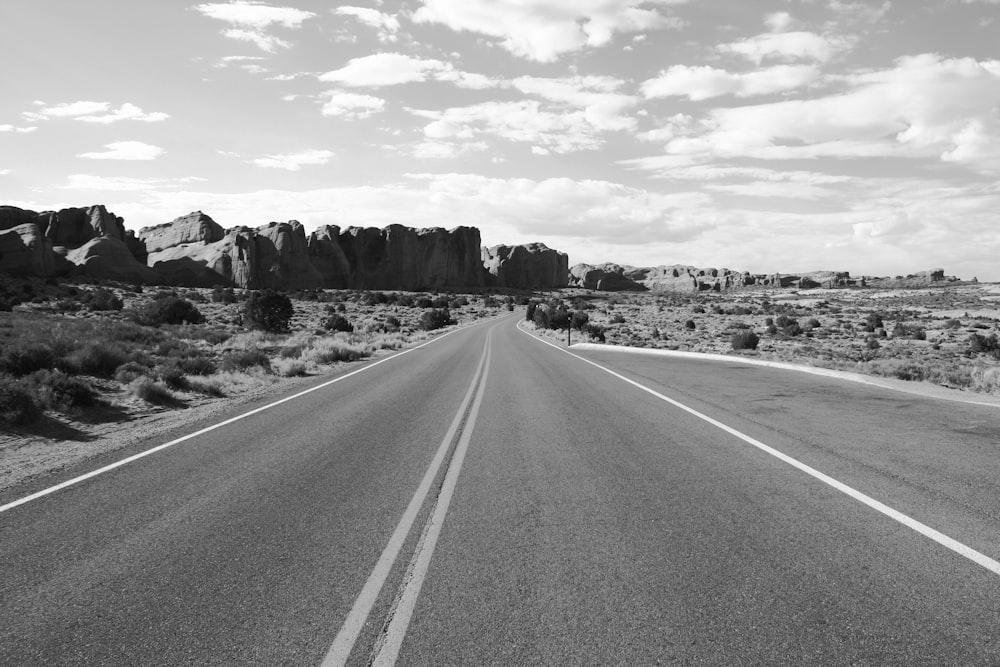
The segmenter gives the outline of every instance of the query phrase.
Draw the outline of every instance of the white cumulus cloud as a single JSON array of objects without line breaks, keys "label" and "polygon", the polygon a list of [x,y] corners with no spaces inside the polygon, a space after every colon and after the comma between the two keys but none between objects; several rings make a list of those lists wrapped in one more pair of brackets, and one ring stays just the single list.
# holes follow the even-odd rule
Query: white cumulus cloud
[{"label": "white cumulus cloud", "polygon": [[284,48],[290,47],[290,43],[271,34],[267,31],[276,25],[288,29],[297,29],[307,20],[316,16],[315,13],[288,7],[278,7],[247,0],[224,3],[208,3],[195,5],[194,9],[208,17],[228,23],[233,27],[224,31],[223,35],[229,38],[253,43],[266,52],[275,52],[279,47]]},{"label": "white cumulus cloud", "polygon": [[91,152],[79,154],[78,157],[103,160],[120,160],[143,161],[152,160],[162,155],[165,151],[157,146],[138,141],[120,141],[110,143],[105,145],[106,151],[100,152]]},{"label": "white cumulus cloud", "polygon": [[819,62],[827,62],[837,55],[851,48],[854,42],[853,38],[838,36],[827,36],[805,31],[794,31],[761,34],[741,41],[719,45],[719,51],[740,55],[758,64],[767,59],[794,60],[811,60]]},{"label": "white cumulus cloud", "polygon": [[541,62],[553,62],[564,54],[581,50],[586,47],[600,47],[608,44],[617,33],[637,33],[650,30],[681,27],[680,20],[661,12],[663,6],[683,4],[685,0],[499,0],[422,0],[422,6],[412,15],[415,22],[440,23],[456,31],[470,31],[501,39],[502,46],[514,55]]},{"label": "white cumulus cloud", "polygon": [[270,155],[249,161],[251,163],[261,167],[282,169],[290,171],[298,171],[304,166],[322,165],[328,163],[334,154],[332,151],[326,150],[311,149],[297,153],[289,154]]},{"label": "white cumulus cloud", "polygon": [[492,85],[489,79],[483,76],[459,71],[450,63],[434,59],[423,59],[397,53],[379,53],[352,59],[342,68],[324,73],[319,76],[320,81],[337,83],[351,87],[381,87],[433,80],[454,82],[458,87],[481,89]]},{"label": "white cumulus cloud", "polygon": [[779,65],[743,73],[736,73],[708,66],[695,66],[675,65],[664,71],[658,77],[644,81],[640,89],[647,98],[683,96],[693,101],[698,101],[730,94],[740,97],[764,95],[797,89],[815,82],[820,76],[820,70],[812,65]]},{"label": "white cumulus cloud", "polygon": [[374,96],[346,92],[336,91],[331,94],[322,108],[323,116],[340,117],[348,119],[363,119],[383,111],[385,106],[385,100]]},{"label": "white cumulus cloud", "polygon": [[378,38],[383,42],[392,42],[398,39],[397,34],[400,28],[399,20],[394,16],[370,8],[350,6],[343,6],[332,10],[334,14],[344,16],[351,16],[361,23],[377,30]]}]

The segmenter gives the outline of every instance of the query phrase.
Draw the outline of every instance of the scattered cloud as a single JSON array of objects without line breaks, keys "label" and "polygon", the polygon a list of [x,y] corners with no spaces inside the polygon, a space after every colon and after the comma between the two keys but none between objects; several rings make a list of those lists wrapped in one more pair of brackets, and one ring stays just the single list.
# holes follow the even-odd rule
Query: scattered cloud
[{"label": "scattered cloud", "polygon": [[672,139],[666,149],[674,154],[754,157],[764,159],[795,159],[825,157],[851,158],[881,156],[940,159],[988,172],[1000,170],[1000,119],[996,112],[996,101],[1000,96],[1000,61],[977,61],[971,58],[943,59],[935,54],[899,58],[893,68],[855,73],[843,78],[849,89],[838,95],[711,110],[703,121],[687,135]]},{"label": "scattered cloud", "polygon": [[686,0],[489,0],[422,0],[422,6],[412,15],[415,22],[443,24],[455,31],[470,31],[501,39],[501,45],[513,55],[541,62],[552,62],[565,54],[578,51],[586,47],[601,47],[611,42],[615,34],[641,33],[645,31],[682,27],[679,19],[664,14],[660,9],[665,6],[684,4]]},{"label": "scattered cloud", "polygon": [[471,152],[478,152],[488,150],[488,145],[484,142],[467,142],[461,143],[431,140],[427,140],[419,143],[412,149],[412,156],[423,159],[453,159],[463,154]]},{"label": "scattered cloud", "polygon": [[11,124],[0,124],[0,132],[30,133],[35,131],[38,129],[37,126],[15,126]]},{"label": "scattered cloud", "polygon": [[513,79],[510,83],[512,87],[524,93],[536,95],[554,103],[570,108],[582,109],[587,123],[599,130],[632,130],[637,123],[634,118],[624,115],[624,111],[636,105],[640,101],[638,97],[617,92],[624,84],[622,80],[606,76],[579,76],[563,78],[546,78],[524,76]]},{"label": "scattered cloud", "polygon": [[166,189],[175,188],[198,182],[206,182],[207,179],[199,177],[190,177],[171,179],[141,178],[125,177],[107,177],[83,174],[75,174],[68,177],[68,183],[61,188],[85,191],[116,191],[147,192],[158,189]]},{"label": "scattered cloud", "polygon": [[352,59],[342,68],[319,75],[320,81],[336,83],[350,87],[382,87],[434,80],[451,82],[460,87],[474,89],[480,89],[492,86],[492,82],[485,76],[458,71],[452,64],[437,59],[423,59],[397,53],[380,53]]},{"label": "scattered cloud", "polygon": [[226,22],[234,27],[223,31],[224,36],[235,40],[251,42],[265,52],[272,53],[279,48],[288,48],[290,43],[268,33],[269,29],[278,26],[288,29],[298,29],[307,20],[316,16],[315,13],[288,7],[277,7],[258,2],[247,0],[224,3],[208,3],[195,5],[194,9],[207,17]]},{"label": "scattered cloud", "polygon": [[374,114],[382,112],[385,106],[385,100],[374,96],[338,91],[333,91],[321,109],[324,116],[339,117],[352,120],[368,118]]},{"label": "scattered cloud", "polygon": [[142,161],[153,160],[166,152],[157,146],[138,141],[120,141],[110,143],[105,145],[106,151],[102,152],[90,152],[80,154],[76,157],[104,160],[123,160]]},{"label": "scattered cloud", "polygon": [[657,77],[643,82],[641,88],[645,98],[659,98],[683,95],[694,102],[730,94],[740,97],[749,97],[790,91],[810,85],[820,78],[820,69],[812,65],[779,65],[754,70],[744,73],[735,73],[707,66],[695,66],[675,65],[664,71]]},{"label": "scattered cloud", "polygon": [[344,16],[351,16],[363,24],[376,29],[380,42],[397,42],[400,26],[399,21],[395,16],[383,13],[375,9],[351,6],[343,6],[332,10],[333,14]]},{"label": "scattered cloud", "polygon": [[718,47],[721,52],[739,55],[757,64],[769,59],[790,60],[811,60],[823,63],[827,62],[839,54],[852,48],[855,40],[851,37],[831,35],[827,36],[805,31],[779,32],[761,34],[741,41],[723,44]]},{"label": "scattered cloud", "polygon": [[250,163],[261,167],[282,169],[290,171],[298,171],[304,166],[322,165],[327,164],[334,154],[332,151],[311,149],[299,153],[278,155],[270,155],[249,161]]},{"label": "scattered cloud", "polygon": [[43,108],[36,111],[29,111],[22,114],[26,119],[33,121],[40,121],[58,118],[71,118],[79,121],[103,124],[108,124],[124,120],[131,120],[145,122],[160,122],[170,118],[169,114],[161,112],[145,112],[139,107],[131,103],[124,103],[115,110],[109,102],[79,101],[47,106],[40,101],[35,104]]}]

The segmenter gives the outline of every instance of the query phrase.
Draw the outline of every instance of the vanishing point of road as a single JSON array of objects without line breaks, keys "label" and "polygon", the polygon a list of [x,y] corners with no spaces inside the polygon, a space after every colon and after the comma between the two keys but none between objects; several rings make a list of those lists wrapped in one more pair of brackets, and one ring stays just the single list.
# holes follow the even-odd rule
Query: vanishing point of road
[{"label": "vanishing point of road", "polygon": [[422,345],[317,380],[309,389],[241,408],[231,414],[8,490],[0,498],[0,665],[1000,665],[1000,515],[1000,409],[934,399],[774,368],[559,347],[519,329],[515,314],[435,337]]}]

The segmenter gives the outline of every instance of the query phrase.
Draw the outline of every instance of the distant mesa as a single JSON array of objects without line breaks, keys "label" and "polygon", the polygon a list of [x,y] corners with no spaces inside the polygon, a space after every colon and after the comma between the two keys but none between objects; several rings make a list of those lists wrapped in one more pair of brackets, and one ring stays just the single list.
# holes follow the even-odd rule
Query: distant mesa
[{"label": "distant mesa", "polygon": [[471,227],[416,229],[395,224],[384,228],[323,226],[308,234],[299,221],[273,222],[257,227],[240,226],[226,229],[199,210],[159,225],[142,228],[137,235],[124,227],[124,221],[101,205],[41,212],[0,205],[0,272],[29,276],[75,276],[147,284],[206,287],[218,285],[255,289],[371,289],[428,290],[489,287],[536,289],[567,287],[569,278],[568,255],[540,244],[482,247],[478,228]]},{"label": "distant mesa", "polygon": [[575,287],[604,291],[641,291],[690,293],[695,292],[719,292],[751,287],[771,287],[805,289],[846,287],[913,288],[945,284],[959,280],[953,276],[946,276],[943,269],[934,269],[905,276],[885,277],[852,277],[849,272],[835,271],[820,271],[795,274],[755,274],[727,269],[706,268],[678,265],[647,267],[634,267],[608,263],[599,265],[577,264],[570,269],[569,284]]}]

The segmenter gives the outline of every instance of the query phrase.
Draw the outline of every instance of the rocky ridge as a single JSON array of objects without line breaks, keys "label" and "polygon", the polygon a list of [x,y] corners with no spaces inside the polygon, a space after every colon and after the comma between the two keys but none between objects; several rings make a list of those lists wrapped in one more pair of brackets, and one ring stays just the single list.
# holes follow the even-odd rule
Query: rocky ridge
[{"label": "rocky ridge", "polygon": [[722,268],[703,268],[681,265],[637,267],[606,263],[598,265],[578,264],[569,269],[569,286],[601,291],[642,291],[691,293],[711,291],[720,292],[749,287],[768,287],[805,289],[849,287],[900,288],[916,288],[959,281],[955,276],[946,276],[943,269],[934,269],[905,276],[885,277],[860,276],[852,277],[848,271],[820,271],[795,274],[755,274]]},{"label": "rocky ridge", "polygon": [[0,205],[0,271],[20,275],[49,276],[78,276],[138,283],[202,287],[219,285],[253,289],[381,289],[420,290],[489,287],[536,289],[566,287],[569,275],[567,255],[540,244],[483,248],[477,227],[415,229],[396,224],[384,228],[321,226],[308,235],[299,221],[274,222],[258,227],[241,226],[225,229],[204,212],[196,211],[163,224],[140,229],[138,235],[124,228],[124,221],[99,205],[41,212]]}]

